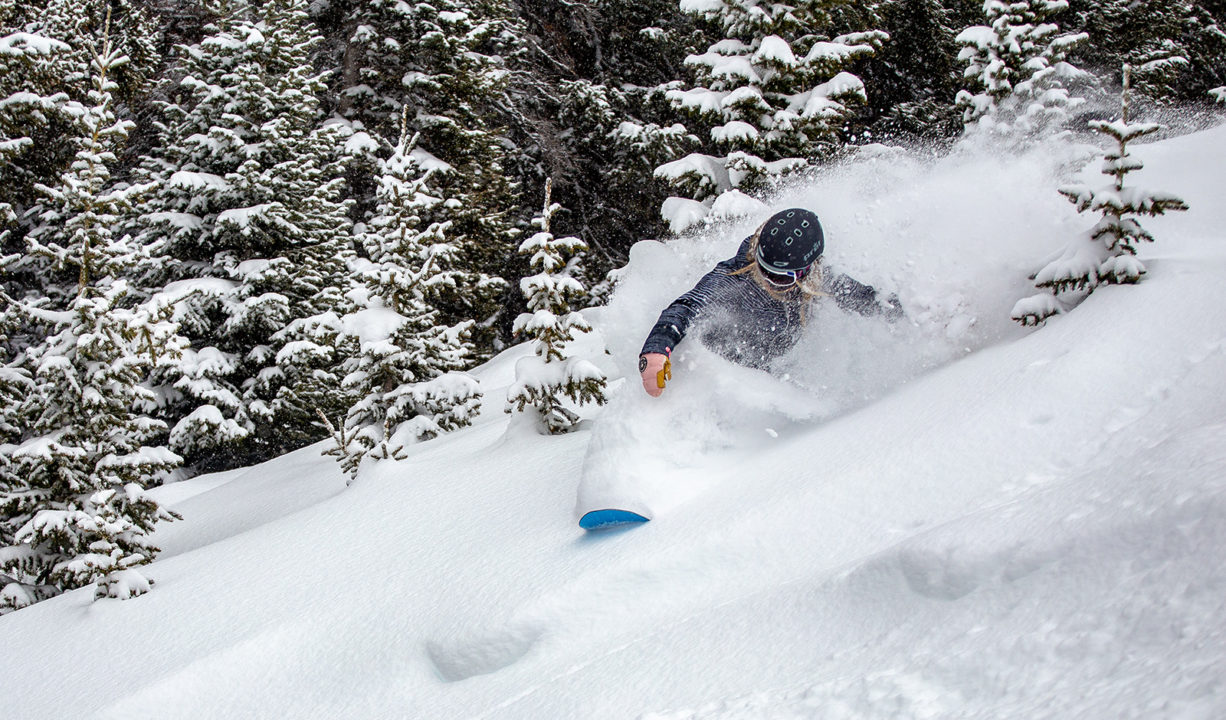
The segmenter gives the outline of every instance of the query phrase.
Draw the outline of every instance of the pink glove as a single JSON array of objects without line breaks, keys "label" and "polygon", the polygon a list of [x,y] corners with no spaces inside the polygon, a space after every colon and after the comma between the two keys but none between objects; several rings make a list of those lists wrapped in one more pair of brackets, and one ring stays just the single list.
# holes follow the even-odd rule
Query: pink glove
[{"label": "pink glove", "polygon": [[657,397],[662,394],[667,380],[671,380],[671,363],[666,355],[658,353],[647,353],[640,356],[639,365],[643,386],[646,392],[653,397]]}]

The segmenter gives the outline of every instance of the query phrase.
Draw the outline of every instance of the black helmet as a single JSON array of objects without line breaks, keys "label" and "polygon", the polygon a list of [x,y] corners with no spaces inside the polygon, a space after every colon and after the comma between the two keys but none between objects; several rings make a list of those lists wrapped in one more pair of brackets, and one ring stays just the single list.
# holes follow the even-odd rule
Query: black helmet
[{"label": "black helmet", "polygon": [[824,234],[817,215],[811,211],[799,208],[792,208],[775,213],[763,227],[758,239],[756,255],[757,262],[768,272],[780,274],[797,273],[807,269],[821,254],[824,248]]}]

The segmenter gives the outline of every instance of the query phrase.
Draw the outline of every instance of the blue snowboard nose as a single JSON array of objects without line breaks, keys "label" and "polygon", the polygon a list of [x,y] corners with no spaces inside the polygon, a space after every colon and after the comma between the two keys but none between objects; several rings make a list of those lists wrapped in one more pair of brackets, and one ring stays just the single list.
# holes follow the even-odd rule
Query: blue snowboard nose
[{"label": "blue snowboard nose", "polygon": [[643,523],[648,522],[649,518],[630,511],[617,509],[602,509],[589,512],[583,515],[579,522],[580,527],[589,530],[608,529],[616,527]]}]

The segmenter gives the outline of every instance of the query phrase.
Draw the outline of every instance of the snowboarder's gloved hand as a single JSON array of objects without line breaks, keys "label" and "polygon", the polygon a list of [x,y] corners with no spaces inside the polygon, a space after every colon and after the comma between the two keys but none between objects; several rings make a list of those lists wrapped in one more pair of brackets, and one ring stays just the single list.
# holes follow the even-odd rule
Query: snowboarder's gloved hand
[{"label": "snowboarder's gloved hand", "polygon": [[662,394],[667,380],[671,380],[671,363],[666,355],[659,353],[647,353],[640,356],[639,365],[643,386],[646,392],[653,397],[657,397]]},{"label": "snowboarder's gloved hand", "polygon": [[881,305],[883,315],[888,321],[893,322],[905,317],[905,312],[903,309],[898,295],[895,293],[889,296]]}]

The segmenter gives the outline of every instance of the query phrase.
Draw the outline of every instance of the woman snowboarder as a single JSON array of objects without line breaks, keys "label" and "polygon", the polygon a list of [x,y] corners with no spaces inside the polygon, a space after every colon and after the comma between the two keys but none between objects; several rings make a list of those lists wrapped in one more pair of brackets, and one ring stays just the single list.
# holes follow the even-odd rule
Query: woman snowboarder
[{"label": "woman snowboarder", "polygon": [[753,234],[744,240],[734,256],[717,264],[694,288],[678,298],[662,312],[642,348],[638,364],[644,388],[653,398],[660,395],[671,376],[670,355],[699,316],[704,317],[703,343],[717,353],[741,365],[763,369],[794,346],[805,323],[809,302],[818,296],[831,296],[841,308],[865,315],[882,314],[891,320],[903,316],[896,295],[878,303],[876,290],[844,275],[830,277],[821,272],[820,257],[824,248],[824,234],[816,213],[793,207],[774,214]]}]

